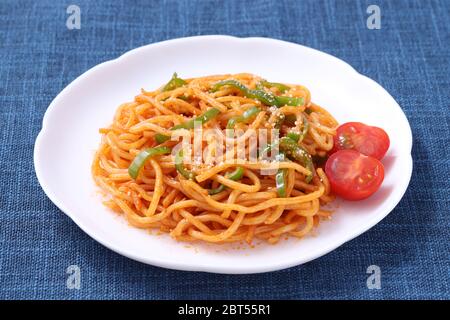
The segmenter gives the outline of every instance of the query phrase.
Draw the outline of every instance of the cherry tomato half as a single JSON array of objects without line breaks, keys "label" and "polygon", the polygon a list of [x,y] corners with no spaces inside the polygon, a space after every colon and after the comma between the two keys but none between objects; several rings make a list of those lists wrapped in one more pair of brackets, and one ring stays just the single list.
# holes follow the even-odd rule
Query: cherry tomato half
[{"label": "cherry tomato half", "polygon": [[325,165],[325,171],[330,183],[332,191],[343,198],[349,200],[359,200],[367,198],[378,190],[384,178],[384,168],[382,163],[374,157],[366,156],[355,150],[340,150],[330,156]]},{"label": "cherry tomato half", "polygon": [[369,126],[359,122],[349,122],[338,126],[337,133],[334,138],[334,151],[349,149],[357,150],[358,151],[365,155],[374,157],[381,160],[388,150],[390,143],[389,137],[383,129],[373,126]]}]

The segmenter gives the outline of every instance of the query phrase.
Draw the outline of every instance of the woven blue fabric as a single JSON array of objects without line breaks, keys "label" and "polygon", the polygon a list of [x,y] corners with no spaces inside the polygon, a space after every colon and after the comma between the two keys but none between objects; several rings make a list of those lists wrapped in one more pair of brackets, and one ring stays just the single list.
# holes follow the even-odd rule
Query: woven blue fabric
[{"label": "woven blue fabric", "polygon": [[[246,1],[81,1],[6,1],[2,0],[0,7],[0,299],[21,299],[269,299],[450,299],[450,184],[449,180],[450,164],[450,1],[397,0],[393,1],[284,1],[276,0]],[[415,165],[411,184],[402,201],[388,217],[368,232],[327,255],[304,265],[277,272],[253,275],[221,275],[167,270],[138,263],[110,251],[87,236],[46,197],[35,177],[32,155],[34,144],[46,108],[54,97],[76,77],[95,65],[139,46],[168,39],[202,34],[222,34],[271,37],[303,44],[332,54],[348,62],[360,72],[376,80],[392,94],[402,107],[410,122],[414,137],[413,156]],[[66,29],[66,8],[72,3],[81,7],[81,30]],[[369,30],[366,26],[367,8],[372,3],[381,8],[381,30]],[[381,290],[368,290],[366,268],[374,264],[381,268]],[[68,289],[66,269],[70,264],[81,267],[81,289]]]}]

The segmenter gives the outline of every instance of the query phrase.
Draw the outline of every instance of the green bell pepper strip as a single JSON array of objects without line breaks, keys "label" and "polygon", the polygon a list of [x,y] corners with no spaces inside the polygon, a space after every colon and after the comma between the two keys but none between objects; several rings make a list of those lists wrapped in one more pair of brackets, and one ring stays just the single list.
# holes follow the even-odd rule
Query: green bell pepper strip
[{"label": "green bell pepper strip", "polygon": [[212,189],[208,190],[208,194],[210,195],[214,195],[219,193],[225,190],[226,189],[224,185],[221,184],[220,186],[214,189]]},{"label": "green bell pepper strip", "polygon": [[169,140],[170,138],[170,137],[163,134],[158,133],[156,134],[155,135],[155,139],[158,144],[164,143],[165,142]]},{"label": "green bell pepper strip", "polygon": [[186,81],[185,81],[177,76],[177,73],[175,72],[169,82],[163,87],[162,91],[164,92],[173,90],[186,84]]},{"label": "green bell pepper strip", "polygon": [[229,120],[227,124],[227,129],[233,129],[236,123],[246,122],[247,121],[251,118],[257,114],[261,111],[261,109],[255,106],[253,106],[245,111],[241,116],[237,116],[230,119]]},{"label": "green bell pepper strip", "polygon": [[279,197],[286,197],[286,178],[286,170],[284,169],[279,169],[276,174],[275,178],[276,184],[277,193]]},{"label": "green bell pepper strip", "polygon": [[[276,187],[277,193],[279,197],[286,197],[286,176],[287,170],[285,169],[279,169],[276,174],[275,177]],[[285,155],[281,152],[277,157],[278,162],[279,161],[285,161]]]},{"label": "green bell pepper strip", "polygon": [[183,150],[181,149],[176,153],[175,158],[175,167],[178,172],[185,178],[189,180],[194,180],[195,178],[195,174],[184,167],[183,160]]},{"label": "green bell pepper strip", "polygon": [[233,129],[236,123],[241,122],[242,116],[238,116],[240,117],[234,117],[229,119],[227,123],[226,129]]},{"label": "green bell pepper strip", "polygon": [[306,117],[303,114],[303,128],[299,138],[300,143],[305,138],[309,130],[310,126],[310,125]]},{"label": "green bell pepper strip", "polygon": [[300,138],[300,134],[295,132],[289,132],[286,134],[286,138],[287,137],[293,140],[294,140],[297,144]]},{"label": "green bell pepper strip", "polygon": [[224,80],[216,83],[212,88],[213,92],[218,90],[224,86],[230,86],[235,88],[241,91],[246,97],[258,100],[266,105],[271,106],[275,106],[280,107],[285,105],[294,106],[298,106],[303,105],[305,99],[298,97],[276,96],[270,93],[260,89],[256,89],[254,90],[250,89],[241,83],[235,80]]},{"label": "green bell pepper strip", "polygon": [[128,169],[128,172],[130,176],[135,180],[138,176],[139,172],[149,158],[158,155],[167,154],[171,152],[171,149],[163,146],[161,147],[148,148],[140,152],[134,159]]},{"label": "green bell pepper strip", "polygon": [[[217,108],[213,108],[206,111],[206,112],[199,116],[193,119],[173,127],[169,130],[186,129],[193,129],[195,125],[196,122],[201,122],[199,123],[203,124],[210,120],[219,114],[220,112]],[[169,136],[162,134],[158,133],[155,135],[155,139],[157,143],[162,143],[169,140],[170,138]]]},{"label": "green bell pepper strip", "polygon": [[294,132],[292,131],[287,133],[286,136],[291,139],[298,143],[299,142],[303,141],[303,140],[306,136],[310,126],[308,120],[303,115],[303,127],[301,133]]},{"label": "green bell pepper strip", "polygon": [[267,105],[271,106],[273,105],[277,105],[277,100],[276,102],[275,96],[263,90],[252,90],[247,87],[241,83],[235,80],[224,80],[215,84],[212,88],[213,92],[218,90],[224,86],[230,86],[235,88],[241,91],[245,96],[249,98],[256,99]]},{"label": "green bell pepper strip", "polygon": [[259,159],[262,160],[264,156],[268,154],[278,143],[279,142],[274,142],[274,143],[266,145],[266,147],[261,151],[259,155]]},{"label": "green bell pepper strip", "polygon": [[199,123],[203,124],[207,122],[217,116],[220,112],[221,111],[215,108],[211,108],[205,112],[201,115],[195,118],[181,124],[175,126],[170,129],[171,130],[184,129],[194,129],[195,123],[197,122],[201,122]]},{"label": "green bell pepper strip", "polygon": [[280,129],[281,127],[281,126],[285,120],[285,116],[286,117],[284,113],[281,113],[277,116],[279,117],[275,120],[274,127],[276,129]]},{"label": "green bell pepper strip", "polygon": [[280,107],[285,105],[290,106],[300,106],[304,104],[304,99],[301,97],[297,97],[279,96],[275,96],[275,97],[277,101],[277,106]]},{"label": "green bell pepper strip", "polygon": [[314,173],[314,167],[311,155],[303,148],[297,144],[298,143],[288,137],[282,137],[280,140],[280,150],[284,152],[288,158],[298,162],[308,169],[312,173],[307,176],[305,181],[308,183],[312,180]]},{"label": "green bell pepper strip", "polygon": [[260,83],[263,87],[269,88],[274,87],[278,89],[281,93],[283,93],[291,89],[290,88],[290,87],[281,83],[271,82],[266,81],[268,80],[261,80]]},{"label": "green bell pepper strip", "polygon": [[[235,181],[239,180],[242,178],[244,171],[242,167],[237,167],[236,170],[229,174],[224,175],[229,179]],[[219,193],[225,190],[226,188],[226,186],[222,184],[220,186],[214,189],[209,190],[208,193],[210,195],[214,195]]]}]

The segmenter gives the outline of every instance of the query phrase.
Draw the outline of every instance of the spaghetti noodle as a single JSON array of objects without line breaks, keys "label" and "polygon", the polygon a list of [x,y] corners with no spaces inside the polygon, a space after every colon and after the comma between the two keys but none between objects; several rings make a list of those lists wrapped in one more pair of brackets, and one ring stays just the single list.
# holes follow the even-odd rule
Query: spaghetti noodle
[{"label": "spaghetti noodle", "polygon": [[[103,138],[92,164],[92,174],[95,181],[110,197],[103,203],[110,208],[125,215],[131,226],[148,229],[156,228],[181,241],[201,241],[217,243],[244,241],[250,243],[255,239],[262,239],[274,244],[284,236],[305,237],[322,220],[330,217],[331,213],[321,207],[333,200],[328,180],[320,164],[332,148],[337,122],[327,111],[311,101],[310,91],[303,86],[268,82],[256,75],[244,74],[220,75],[186,79],[181,79],[175,74],[169,83],[154,91],[142,91],[133,101],[120,105],[110,126],[99,130]],[[256,159],[239,158],[235,146],[241,143],[245,155],[256,149],[250,142],[254,133],[258,134],[264,130],[273,143],[258,151]],[[226,144],[235,147],[221,155],[214,147],[216,136],[203,135],[200,143],[190,136],[196,129],[195,122],[204,130],[210,129],[217,133]],[[180,137],[189,136],[187,140],[200,146],[205,162],[186,162],[187,147],[180,147],[180,139],[173,134],[181,131]],[[263,153],[271,153],[274,146],[281,150],[275,160],[262,160]],[[224,129],[240,131],[241,135],[231,134]],[[273,129],[277,129],[281,137],[274,137]]]}]

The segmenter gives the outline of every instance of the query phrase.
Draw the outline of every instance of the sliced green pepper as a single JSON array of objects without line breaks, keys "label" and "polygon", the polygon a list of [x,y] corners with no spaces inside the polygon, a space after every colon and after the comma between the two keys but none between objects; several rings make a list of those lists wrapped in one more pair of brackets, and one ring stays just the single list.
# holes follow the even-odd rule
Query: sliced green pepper
[{"label": "sliced green pepper", "polygon": [[253,106],[244,112],[241,116],[237,116],[230,119],[229,120],[227,124],[227,129],[232,129],[236,125],[234,124],[248,121],[248,120],[257,114],[261,111],[261,109],[255,106]]},{"label": "sliced green pepper", "polygon": [[282,93],[286,92],[286,91],[290,90],[290,87],[284,84],[280,83],[273,82],[269,82],[266,80],[261,80],[260,83],[263,86],[267,88],[275,87],[276,88]]},{"label": "sliced green pepper", "polygon": [[[236,170],[229,174],[227,174],[224,176],[231,180],[236,181],[241,179],[243,175],[244,171],[242,167],[237,167]],[[212,189],[208,191],[209,195],[214,195],[219,193],[225,190],[226,189],[225,185],[221,184],[220,186],[214,189]]]},{"label": "sliced green pepper", "polygon": [[[196,122],[201,122],[199,123],[203,124],[210,120],[219,114],[220,112],[217,108],[213,108],[206,111],[206,112],[199,116],[193,119],[173,127],[169,130],[186,129],[193,129],[195,125]],[[155,136],[155,140],[159,143],[162,143],[169,140],[170,138],[169,136],[162,134],[157,133]]]},{"label": "sliced green pepper", "polygon": [[194,180],[195,178],[195,174],[184,167],[183,158],[183,150],[181,149],[176,153],[175,158],[175,167],[178,172],[185,178],[189,180]]},{"label": "sliced green pepper", "polygon": [[303,148],[297,144],[298,143],[288,137],[282,137],[280,140],[280,150],[284,152],[288,158],[298,162],[308,169],[312,173],[307,176],[305,181],[308,183],[312,180],[314,173],[314,167],[311,155]]},{"label": "sliced green pepper", "polygon": [[199,121],[202,125],[218,115],[221,111],[215,108],[211,108],[201,115],[195,118],[181,124],[175,126],[170,129],[171,130],[184,129],[194,129],[195,123]]},{"label": "sliced green pepper", "polygon": [[149,148],[142,151],[135,157],[128,169],[128,172],[130,176],[135,180],[138,176],[139,172],[149,158],[158,155],[167,154],[171,152],[171,149],[167,147],[156,147],[152,148]]},{"label": "sliced green pepper", "polygon": [[215,84],[212,88],[213,92],[218,90],[224,86],[230,86],[235,88],[241,91],[246,97],[259,100],[266,105],[280,107],[286,105],[294,106],[298,106],[303,105],[305,99],[298,97],[276,96],[270,93],[260,89],[256,89],[254,90],[250,89],[241,83],[235,80],[224,80]]},{"label": "sliced green pepper", "polygon": [[303,115],[303,127],[301,133],[299,133],[291,131],[286,134],[287,137],[293,140],[298,143],[299,142],[303,141],[303,140],[306,136],[309,129],[309,123],[307,119]]},{"label": "sliced green pepper", "polygon": [[[287,170],[285,169],[279,169],[276,174],[275,178],[277,193],[279,197],[286,197],[286,178]],[[285,157],[283,153],[280,153],[277,157],[278,162],[279,161],[285,161]]]},{"label": "sliced green pepper", "polygon": [[303,141],[303,140],[306,136],[309,130],[310,126],[310,125],[306,117],[303,114],[303,128],[298,141]]},{"label": "sliced green pepper", "polygon": [[182,96],[178,96],[177,98],[183,100],[184,101],[188,101],[189,99],[189,97],[184,95],[180,95]]},{"label": "sliced green pepper", "polygon": [[177,73],[175,72],[172,77],[170,81],[163,87],[162,91],[170,91],[182,86],[186,84],[186,81],[185,81],[177,76]]},{"label": "sliced green pepper", "polygon": [[259,157],[260,160],[267,155],[268,155],[269,152],[278,145],[278,142],[274,142],[274,143],[266,145],[264,149],[260,152]]},{"label": "sliced green pepper", "polygon": [[277,101],[273,95],[263,90],[252,90],[247,87],[241,83],[235,80],[224,80],[215,84],[212,88],[213,92],[218,90],[224,86],[231,86],[241,91],[246,97],[258,100],[265,104],[270,106],[274,105],[278,105]]},{"label": "sliced green pepper", "polygon": [[158,144],[164,143],[165,142],[169,140],[170,138],[169,136],[162,134],[159,133],[155,134],[155,139]]},{"label": "sliced green pepper", "polygon": [[299,106],[303,105],[304,101],[305,100],[301,97],[296,97],[280,96],[276,96],[277,104],[278,107],[285,106],[283,105],[292,106]]},{"label": "sliced green pepper", "polygon": [[297,143],[298,142],[300,138],[300,134],[295,132],[289,132],[286,134],[286,138],[287,137],[293,140]]}]

